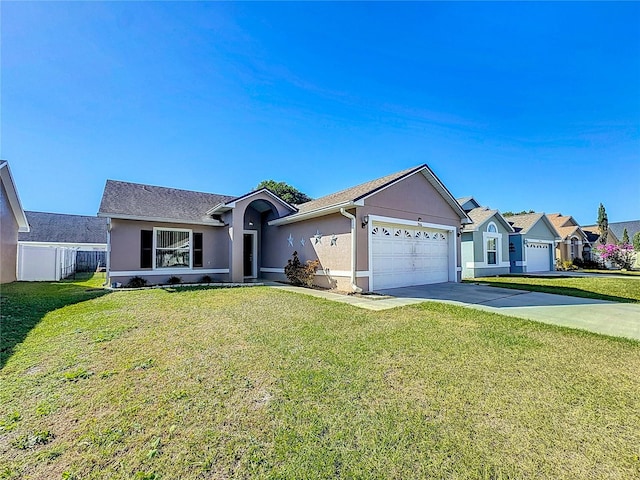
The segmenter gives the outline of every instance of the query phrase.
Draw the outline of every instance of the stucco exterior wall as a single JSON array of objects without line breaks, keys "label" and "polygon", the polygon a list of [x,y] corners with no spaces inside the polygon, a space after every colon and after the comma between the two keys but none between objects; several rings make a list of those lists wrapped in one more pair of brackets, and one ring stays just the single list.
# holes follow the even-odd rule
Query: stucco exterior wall
[{"label": "stucco exterior wall", "polygon": [[[462,278],[477,278],[487,276],[492,276],[505,274],[510,272],[509,238],[509,232],[501,222],[494,215],[479,226],[479,230],[470,232],[464,232],[461,238],[462,242]],[[502,235],[499,245],[497,265],[488,265],[485,256],[485,237],[482,233],[487,231],[488,225],[492,222],[496,225],[497,233]]]},{"label": "stucco exterior wall", "polygon": [[[141,230],[152,230],[156,227],[161,228],[175,228],[192,230],[193,233],[203,233],[203,267],[194,267],[191,272],[185,273],[182,268],[175,274],[185,281],[196,281],[206,274],[216,281],[228,281],[229,273],[207,273],[207,269],[229,269],[229,236],[227,227],[214,227],[199,225],[172,223],[158,223],[152,222],[112,219],[110,237],[110,282],[126,283],[130,277],[137,275],[147,279],[150,284],[163,283],[177,270],[168,268],[154,269],[140,267],[141,244]],[[116,272],[134,272],[133,275],[120,275]]]},{"label": "stucco exterior wall", "polygon": [[[441,225],[455,228],[456,234],[459,230],[461,220],[458,214],[422,174],[415,174],[373,195],[365,200],[365,205],[357,208],[356,214],[357,257],[357,271],[369,271],[368,236],[368,230],[360,227],[361,219],[367,215],[372,215],[414,221],[421,217],[421,223]],[[456,268],[461,268],[461,244],[460,237],[456,237]],[[358,278],[358,286],[369,288],[365,278]],[[461,272],[457,272],[458,281],[461,276]]]},{"label": "stucco exterior wall", "polygon": [[0,283],[6,283],[15,281],[16,279],[18,232],[18,224],[15,218],[7,197],[7,192],[0,181]]},{"label": "stucco exterior wall", "polygon": [[[287,281],[281,271],[292,256],[296,250],[302,263],[308,260],[320,260],[320,268],[316,277],[316,284],[328,288],[349,289],[351,262],[351,220],[338,213],[287,225],[275,226],[264,225],[263,230],[261,276],[270,279]],[[289,235],[293,240],[293,247],[289,243]],[[316,232],[321,234],[320,238],[316,239]],[[305,240],[303,246],[301,240]]]},{"label": "stucco exterior wall", "polygon": [[[525,234],[518,233],[509,235],[509,241],[513,244],[510,253],[511,273],[527,273],[527,266],[521,265],[524,260],[524,253],[525,247],[524,242],[527,240],[540,240],[551,243],[550,256],[554,255],[555,249],[554,242],[556,237],[556,233],[550,229],[543,221],[539,221]],[[550,269],[553,270],[553,263],[554,259],[550,257]]]},{"label": "stucco exterior wall", "polygon": [[522,264],[523,260],[523,250],[524,246],[523,242],[524,240],[522,234],[510,234],[509,237],[509,251],[510,269],[510,273],[522,273],[526,270]]}]

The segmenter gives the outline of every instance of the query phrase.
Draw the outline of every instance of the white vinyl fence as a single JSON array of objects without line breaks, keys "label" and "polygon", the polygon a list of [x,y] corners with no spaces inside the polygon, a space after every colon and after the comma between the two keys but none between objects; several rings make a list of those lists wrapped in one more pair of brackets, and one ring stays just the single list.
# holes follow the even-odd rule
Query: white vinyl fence
[{"label": "white vinyl fence", "polygon": [[73,248],[45,246],[18,245],[18,281],[58,281],[66,277],[75,272],[77,250]]}]

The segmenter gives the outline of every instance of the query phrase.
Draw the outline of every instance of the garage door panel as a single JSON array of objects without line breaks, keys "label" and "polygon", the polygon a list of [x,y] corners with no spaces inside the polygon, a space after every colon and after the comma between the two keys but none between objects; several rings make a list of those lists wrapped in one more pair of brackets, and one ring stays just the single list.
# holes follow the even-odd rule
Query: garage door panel
[{"label": "garage door panel", "polygon": [[448,232],[444,230],[421,228],[411,228],[374,222],[372,229],[372,265],[373,285],[375,289],[389,288],[421,284],[447,282],[449,273],[449,257]]},{"label": "garage door panel", "polygon": [[549,244],[545,243],[530,243],[526,245],[527,265],[527,272],[545,272],[550,270],[551,249]]}]

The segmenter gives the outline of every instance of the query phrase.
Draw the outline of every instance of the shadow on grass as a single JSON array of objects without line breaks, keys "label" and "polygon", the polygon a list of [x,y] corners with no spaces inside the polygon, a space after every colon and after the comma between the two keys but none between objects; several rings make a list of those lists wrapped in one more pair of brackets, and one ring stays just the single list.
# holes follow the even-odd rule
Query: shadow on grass
[{"label": "shadow on grass", "polygon": [[[550,286],[496,281],[485,282],[488,286],[537,292],[591,299],[604,300],[621,303],[638,303],[638,301],[632,298],[623,297],[582,290],[578,288],[562,286]],[[482,279],[477,279],[472,283],[482,283]]]},{"label": "shadow on grass", "polygon": [[0,370],[4,366],[13,353],[16,346],[24,340],[28,334],[43,318],[48,313],[66,306],[97,298],[109,293],[107,290],[92,287],[71,281],[64,281],[59,283],[43,282],[16,282],[9,284],[5,284],[0,287]]}]

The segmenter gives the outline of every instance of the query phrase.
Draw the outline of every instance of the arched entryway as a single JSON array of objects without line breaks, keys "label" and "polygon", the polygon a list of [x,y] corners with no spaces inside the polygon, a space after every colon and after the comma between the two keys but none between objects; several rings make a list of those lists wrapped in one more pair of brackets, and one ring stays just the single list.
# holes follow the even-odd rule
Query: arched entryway
[{"label": "arched entryway", "polygon": [[252,201],[246,206],[243,216],[242,249],[242,264],[243,278],[245,280],[258,278],[263,257],[262,246],[262,240],[264,236],[264,231],[267,226],[267,222],[279,217],[278,211],[275,205],[267,199],[257,199]]}]

